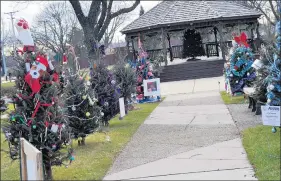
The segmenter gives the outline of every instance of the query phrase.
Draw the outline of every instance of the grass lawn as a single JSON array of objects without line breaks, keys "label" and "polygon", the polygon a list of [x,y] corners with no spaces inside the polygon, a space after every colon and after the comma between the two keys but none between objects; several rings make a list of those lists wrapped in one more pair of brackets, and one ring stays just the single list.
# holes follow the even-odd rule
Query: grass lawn
[{"label": "grass lawn", "polygon": [[8,108],[6,111],[1,114],[1,115],[8,114],[12,111],[14,110],[14,105],[12,104],[7,104],[7,108]]},{"label": "grass lawn", "polygon": [[245,100],[243,95],[236,96],[232,96],[229,94],[225,92],[227,91],[222,91],[220,92],[221,96],[221,97],[225,104],[241,104],[245,103]]},{"label": "grass lawn", "polygon": [[[141,104],[136,106],[142,109],[132,111],[126,116],[121,120],[118,119],[119,115],[110,121],[110,129],[108,133],[111,139],[111,142],[107,142],[104,137],[106,137],[104,133],[96,133],[91,135],[86,138],[86,146],[80,147],[77,146],[77,141],[73,140],[74,144],[75,154],[75,160],[68,168],[62,167],[53,167],[53,175],[55,180],[100,180],[103,178],[115,159],[115,158],[122,149],[131,138],[138,128],[155,108],[157,107],[159,103],[153,103],[149,104]],[[11,164],[11,160],[6,153],[1,152],[1,180],[19,180],[19,162],[15,161]],[[4,142],[4,136],[5,135],[1,134],[1,148],[7,150],[8,147],[6,142]]]},{"label": "grass lawn", "polygon": [[247,153],[249,159],[251,163],[255,168],[256,176],[259,180],[280,180],[280,132],[280,128],[278,128],[276,133],[271,132],[272,127],[268,126],[258,126],[253,128],[249,128],[243,131],[243,145]]},{"label": "grass lawn", "polygon": [[6,83],[1,83],[1,88],[6,88],[11,87],[15,85],[15,82],[8,82]]}]

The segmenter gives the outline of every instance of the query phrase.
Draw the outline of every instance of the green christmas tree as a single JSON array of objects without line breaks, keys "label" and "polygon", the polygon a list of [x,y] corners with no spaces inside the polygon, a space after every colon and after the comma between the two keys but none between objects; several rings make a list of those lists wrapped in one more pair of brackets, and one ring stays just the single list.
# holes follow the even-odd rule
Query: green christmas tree
[{"label": "green christmas tree", "polygon": [[119,106],[120,88],[117,84],[113,73],[107,69],[104,65],[100,64],[97,64],[93,70],[92,68],[91,77],[91,85],[93,90],[96,94],[97,96],[98,104],[102,109],[102,113],[103,111],[104,115],[102,119],[102,122],[104,126],[108,126],[109,124],[109,120],[111,119],[119,113]]},{"label": "green christmas tree", "polygon": [[16,73],[16,88],[18,92],[13,98],[15,109],[11,114],[8,123],[2,128],[5,134],[10,147],[10,155],[12,159],[18,158],[20,146],[20,138],[24,138],[42,152],[43,157],[44,175],[47,180],[52,179],[52,171],[51,167],[55,165],[66,165],[65,161],[70,161],[74,160],[72,147],[69,144],[71,140],[70,135],[70,129],[67,120],[63,115],[60,100],[58,99],[59,95],[59,76],[55,71],[51,71],[52,67],[51,64],[48,65],[47,61],[43,55],[38,54],[35,59],[31,52],[26,52],[24,58],[18,60],[18,67],[15,69]]},{"label": "green christmas tree", "polygon": [[98,129],[100,125],[100,121],[104,114],[101,109],[98,105],[97,101],[97,97],[94,92],[90,86],[90,82],[81,77],[77,74],[73,74],[67,77],[67,84],[64,90],[63,99],[64,100],[65,114],[69,121],[69,125],[72,130],[72,133],[75,139],[78,139],[78,145],[85,145],[85,140],[86,136],[93,133]]},{"label": "green christmas tree", "polygon": [[136,87],[137,81],[136,74],[133,68],[131,68],[128,64],[122,63],[118,64],[114,67],[114,74],[116,79],[116,83],[120,88],[121,92],[119,96],[124,97],[125,107],[126,107],[126,111],[128,111],[128,106],[130,101],[131,103],[131,97],[136,91]]},{"label": "green christmas tree", "polygon": [[200,33],[195,30],[191,30],[189,29],[185,32],[184,36],[183,45],[183,58],[190,57],[194,60],[195,60],[195,57],[200,56],[204,56],[205,54],[204,49],[202,45],[202,41]]}]

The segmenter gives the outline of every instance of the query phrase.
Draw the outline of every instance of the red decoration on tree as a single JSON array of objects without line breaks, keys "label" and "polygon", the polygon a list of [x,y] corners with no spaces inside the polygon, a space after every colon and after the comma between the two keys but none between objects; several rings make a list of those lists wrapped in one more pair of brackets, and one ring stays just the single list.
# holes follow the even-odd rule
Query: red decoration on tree
[{"label": "red decoration on tree", "polygon": [[234,37],[235,42],[239,45],[242,46],[240,45],[244,45],[247,49],[249,46],[249,44],[247,42],[247,36],[243,31],[240,36],[238,36]]},{"label": "red decoration on tree", "polygon": [[40,81],[39,82],[39,77],[37,78],[33,78],[30,72],[26,75],[25,76],[25,80],[27,84],[28,84],[32,91],[33,96],[34,94],[39,92],[41,88]]},{"label": "red decoration on tree", "polygon": [[64,52],[63,59],[63,64],[67,64],[67,57],[65,53]]},{"label": "red decoration on tree", "polygon": [[29,29],[29,26],[27,21],[23,19],[20,19],[18,23],[17,24],[18,26],[22,26],[23,29]]}]

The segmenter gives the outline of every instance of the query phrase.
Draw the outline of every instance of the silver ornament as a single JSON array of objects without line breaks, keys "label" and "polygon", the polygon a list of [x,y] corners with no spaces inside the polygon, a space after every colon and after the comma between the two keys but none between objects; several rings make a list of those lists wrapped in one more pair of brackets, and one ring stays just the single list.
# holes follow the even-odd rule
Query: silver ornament
[{"label": "silver ornament", "polygon": [[75,111],[76,109],[76,107],[74,106],[72,106],[72,111]]}]

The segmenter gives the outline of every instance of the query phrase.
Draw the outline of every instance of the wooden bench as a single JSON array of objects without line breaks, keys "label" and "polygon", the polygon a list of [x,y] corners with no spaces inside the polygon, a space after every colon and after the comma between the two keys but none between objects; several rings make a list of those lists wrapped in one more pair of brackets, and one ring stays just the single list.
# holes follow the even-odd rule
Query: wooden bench
[{"label": "wooden bench", "polygon": [[249,105],[248,108],[252,108],[252,112],[255,112],[256,115],[261,115],[261,106],[260,102],[254,99],[253,96],[255,90],[253,89],[255,88],[249,87],[245,88],[243,88],[243,90],[244,94],[248,97],[249,101]]}]

